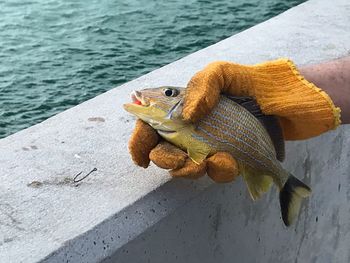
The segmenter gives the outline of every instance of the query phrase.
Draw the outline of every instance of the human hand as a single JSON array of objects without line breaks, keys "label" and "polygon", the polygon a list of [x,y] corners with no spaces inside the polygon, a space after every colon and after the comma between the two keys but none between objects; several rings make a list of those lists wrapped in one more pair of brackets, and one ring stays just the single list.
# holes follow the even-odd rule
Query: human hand
[{"label": "human hand", "polygon": [[267,115],[273,115],[279,117],[283,131],[284,136],[286,140],[297,140],[310,138],[335,128],[340,124],[340,110],[334,104],[328,94],[309,82],[300,75],[294,64],[290,60],[284,59],[280,59],[251,66],[237,64],[221,61],[211,63],[192,77],[187,87],[184,106],[182,113],[185,120],[189,120],[194,122],[210,113],[218,102],[220,93],[224,93],[236,96],[251,96],[255,98],[263,113]]},{"label": "human hand", "polygon": [[[236,96],[251,96],[255,98],[265,114],[279,116],[285,138],[291,140],[304,139],[315,136],[338,126],[340,122],[339,109],[335,107],[329,96],[321,90],[301,76],[292,62],[285,59],[281,59],[253,66],[240,65],[227,62],[213,62],[193,76],[187,87],[184,108],[182,113],[184,118],[194,122],[209,113],[219,100],[220,92]],[[219,182],[229,182],[239,175],[237,163],[228,153],[218,153],[210,157],[199,166],[192,162],[183,151],[168,143],[162,142],[158,144],[160,139],[156,132],[149,126],[139,120],[129,144],[129,149],[135,163],[146,168],[151,160],[161,168],[170,169],[170,174],[175,177],[197,178],[203,176],[206,171],[213,180]]]},{"label": "human hand", "polygon": [[154,129],[144,122],[140,120],[137,120],[135,128],[129,142],[129,150],[133,160],[138,165],[147,168],[150,162],[151,161],[161,168],[170,170],[170,175],[174,177],[182,177],[192,179],[196,179],[202,177],[207,173],[210,178],[219,183],[229,182],[235,179],[239,174],[238,166],[236,161],[230,154],[222,152],[217,153],[208,158],[199,165],[195,163],[188,157],[186,153],[173,145],[165,141],[161,141],[159,136]]}]

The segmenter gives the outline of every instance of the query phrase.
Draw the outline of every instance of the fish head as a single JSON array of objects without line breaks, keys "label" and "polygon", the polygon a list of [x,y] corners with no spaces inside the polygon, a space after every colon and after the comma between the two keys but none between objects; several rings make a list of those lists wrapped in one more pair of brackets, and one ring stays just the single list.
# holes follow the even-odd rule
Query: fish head
[{"label": "fish head", "polygon": [[149,124],[156,130],[164,132],[172,132],[177,131],[186,125],[182,118],[182,111],[184,94],[185,90],[183,88],[164,86],[165,87],[154,88],[150,88],[132,92],[131,97],[132,102],[123,105],[125,110],[130,113]]}]

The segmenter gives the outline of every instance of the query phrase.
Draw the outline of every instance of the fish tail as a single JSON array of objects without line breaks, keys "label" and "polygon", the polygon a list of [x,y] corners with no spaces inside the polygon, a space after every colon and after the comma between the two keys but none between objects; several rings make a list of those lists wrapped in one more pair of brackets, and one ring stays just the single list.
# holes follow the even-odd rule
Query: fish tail
[{"label": "fish tail", "polygon": [[311,193],[311,189],[305,184],[292,175],[289,175],[288,179],[281,190],[279,195],[281,211],[283,221],[286,226],[290,226],[299,213],[300,208],[302,199],[308,197]]}]

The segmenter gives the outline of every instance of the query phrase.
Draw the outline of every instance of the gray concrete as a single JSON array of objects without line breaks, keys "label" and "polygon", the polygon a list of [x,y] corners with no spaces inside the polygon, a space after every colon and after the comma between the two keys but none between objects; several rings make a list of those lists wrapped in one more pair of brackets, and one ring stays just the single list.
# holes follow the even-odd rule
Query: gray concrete
[{"label": "gray concrete", "polygon": [[[213,60],[229,60],[244,63],[254,63],[281,57],[290,57],[299,65],[339,57],[350,53],[350,1],[311,0],[281,15],[112,90],[32,127],[0,140],[0,262],[222,262],[350,262],[350,128],[346,126],[317,138],[306,141],[287,144],[286,168],[313,187],[313,196],[304,204],[298,223],[288,229],[284,227],[280,219],[276,192],[272,191],[255,204],[251,201],[241,180],[228,185],[216,185],[206,178],[194,182],[183,180],[171,180],[166,172],[154,167],[144,170],[133,165],[125,147],[135,121],[121,109],[121,104],[129,100],[128,95],[132,90],[148,86],[171,85],[184,86],[194,72]],[[87,172],[95,166],[98,170],[79,185],[71,183],[72,176],[81,171]]]}]

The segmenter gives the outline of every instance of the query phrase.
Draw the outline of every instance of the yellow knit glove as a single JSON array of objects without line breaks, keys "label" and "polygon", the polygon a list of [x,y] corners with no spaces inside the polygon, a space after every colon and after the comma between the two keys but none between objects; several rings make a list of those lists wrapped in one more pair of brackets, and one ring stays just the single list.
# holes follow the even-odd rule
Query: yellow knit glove
[{"label": "yellow knit glove", "polygon": [[286,58],[277,60],[251,66],[236,64],[222,61],[214,62],[210,64],[193,76],[188,85],[185,98],[184,108],[182,113],[184,118],[194,122],[210,113],[211,109],[218,103],[220,93],[224,93],[236,96],[251,96],[255,98],[260,106],[263,113],[267,115],[274,115],[280,117],[285,139],[290,140],[297,140],[304,139],[316,136],[329,130],[334,129],[340,124],[340,109],[336,107],[329,96],[323,91],[303,78],[299,73],[294,63]]}]

